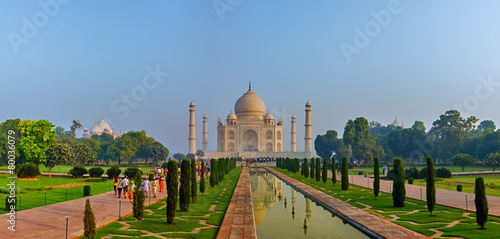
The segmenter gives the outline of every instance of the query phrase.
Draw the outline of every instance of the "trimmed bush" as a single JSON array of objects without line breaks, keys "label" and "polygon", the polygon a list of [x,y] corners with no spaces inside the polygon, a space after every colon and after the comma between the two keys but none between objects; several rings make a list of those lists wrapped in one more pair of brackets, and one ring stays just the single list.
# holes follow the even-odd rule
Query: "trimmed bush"
[{"label": "trimmed bush", "polygon": [[141,175],[143,174],[142,170],[141,170],[137,167],[129,167],[125,169],[124,174],[125,175],[130,179],[128,180],[134,180],[135,175],[136,175],[139,171]]},{"label": "trimmed bush", "polygon": [[437,169],[436,173],[437,177],[442,178],[451,178],[452,176],[451,171],[449,169],[442,167],[438,169]]},{"label": "trimmed bush", "polygon": [[191,197],[192,203],[196,203],[197,199],[197,176],[196,165],[197,167],[196,161],[195,159],[191,159]]},{"label": "trimmed bush", "polygon": [[365,174],[361,171],[358,171],[358,175],[363,175]]},{"label": "trimmed bush", "polygon": [[168,163],[168,171],[166,179],[168,196],[167,197],[166,215],[167,217],[167,224],[173,224],[175,216],[176,208],[177,208],[178,192],[178,168],[177,161],[171,159]]},{"label": "trimmed bush", "polygon": [[216,160],[212,158],[211,160],[211,164],[210,179],[210,187],[214,188],[213,187],[218,184],[217,179],[218,178],[216,174],[216,164],[217,166]]},{"label": "trimmed bush", "polygon": [[15,172],[16,173],[18,178],[35,178],[41,174],[39,167],[37,165],[28,163],[24,163],[26,164],[22,164],[16,165]]},{"label": "trimmed bush", "polygon": [[204,159],[201,163],[201,167],[200,184],[200,192],[203,194],[205,191],[205,163]]},{"label": "trimmed bush", "polygon": [[321,163],[320,158],[316,158],[316,160],[315,167],[316,165],[315,174],[316,174],[315,178],[318,183],[321,179]]},{"label": "trimmed bush", "polygon": [[415,179],[419,179],[419,171],[416,167],[412,167],[407,169],[406,168],[405,173],[406,179],[412,178]]},{"label": "trimmed bush", "polygon": [[487,199],[485,193],[484,180],[482,177],[478,177],[475,181],[475,187],[474,191],[475,195],[475,200],[474,200],[476,208],[476,221],[478,225],[479,225],[481,230],[485,230],[485,223],[487,222],[488,214],[488,204]]},{"label": "trimmed bush", "polygon": [[315,176],[315,159],[313,158],[311,158],[311,162],[310,175],[310,176],[313,180]]},{"label": "trimmed bush", "polygon": [[408,179],[408,184],[409,184],[413,185],[414,181],[415,180],[411,177],[409,178]]},{"label": "trimmed bush", "polygon": [[310,174],[309,165],[308,159],[306,158],[304,158],[304,177],[308,178]]},{"label": "trimmed bush", "polygon": [[182,160],[181,165],[180,189],[179,194],[179,199],[180,211],[182,212],[186,212],[189,210],[191,187],[191,178],[190,173],[191,175],[190,159],[186,158]]},{"label": "trimmed bush", "polygon": [[461,186],[463,185],[458,184],[460,185],[457,185],[456,189],[458,192],[462,192],[463,187]]},{"label": "trimmed bush", "polygon": [[378,157],[374,157],[374,176],[373,189],[375,197],[376,199],[379,194],[380,188],[380,163]]},{"label": "trimmed bush", "polygon": [[331,160],[332,160],[331,168],[332,174],[332,181],[333,185],[335,185],[337,181],[336,176],[336,167],[335,158],[333,155]]},{"label": "trimmed bush", "polygon": [[95,168],[90,168],[88,171],[90,177],[94,178],[98,178],[102,176],[104,174],[104,170],[102,168],[98,167],[93,167]]},{"label": "trimmed bush", "polygon": [[168,168],[168,162],[164,162],[161,166],[161,168],[166,169]]},{"label": "trimmed bush", "polygon": [[154,179],[154,174],[150,173],[148,176],[148,179],[151,183]]},{"label": "trimmed bush", "polygon": [[326,159],[323,159],[322,172],[322,180],[324,184],[326,182],[328,178],[327,179],[328,169],[328,164]]},{"label": "trimmed bush", "polygon": [[96,236],[96,224],[94,214],[92,208],[90,204],[90,200],[88,199],[87,199],[85,204],[84,219],[83,218],[84,226],[84,234],[86,238],[95,238]]},{"label": "trimmed bush", "polygon": [[424,179],[427,178],[428,171],[428,167],[426,167],[422,168],[419,172],[419,177],[420,179]]},{"label": "trimmed bush", "polygon": [[8,211],[12,210],[11,207],[12,205],[16,212],[17,211],[19,210],[17,206],[17,198],[16,196],[12,197],[6,196],[5,201],[5,207],[6,211]]},{"label": "trimmed bush", "polygon": [[108,180],[105,178],[88,178],[84,180],[86,181],[84,182],[104,182]]},{"label": "trimmed bush", "polygon": [[85,185],[83,188],[83,195],[85,196],[89,196],[91,193],[91,189],[90,185]]},{"label": "trimmed bush", "polygon": [[426,195],[427,207],[428,211],[431,213],[431,217],[433,215],[433,211],[436,203],[436,199],[435,180],[436,180],[434,167],[434,163],[432,157],[428,156],[427,159],[427,168],[426,173],[427,171],[426,180]]},{"label": "trimmed bush", "polygon": [[395,158],[394,160],[394,164],[393,168],[394,170],[393,189],[392,193],[393,199],[393,206],[396,207],[404,207],[405,203],[405,197],[406,193],[405,186],[405,172],[403,160],[400,158]]},{"label": "trimmed bush", "polygon": [[83,177],[84,174],[87,174],[87,171],[85,167],[80,165],[78,165],[76,166],[67,173],[70,174],[74,177],[76,178],[80,178]]},{"label": "trimmed bush", "polygon": [[118,165],[114,165],[110,167],[106,172],[106,173],[108,177],[108,179],[112,180],[114,178],[119,176],[121,172],[121,170]]},{"label": "trimmed bush", "polygon": [[[133,214],[134,218],[136,218],[138,226],[138,236],[140,237],[141,233],[140,226],[140,221],[143,219],[144,215],[144,208],[145,196],[144,189],[140,188],[139,184],[140,185],[142,177],[142,172],[138,171],[136,175],[134,175],[134,183],[136,184],[136,188],[133,195]],[[168,201],[167,203],[167,208],[168,206]],[[175,172],[177,172],[176,169]]]},{"label": "trimmed bush", "polygon": [[342,160],[341,178],[341,186],[342,190],[348,190],[349,186],[348,175],[348,164],[347,159],[345,156]]}]

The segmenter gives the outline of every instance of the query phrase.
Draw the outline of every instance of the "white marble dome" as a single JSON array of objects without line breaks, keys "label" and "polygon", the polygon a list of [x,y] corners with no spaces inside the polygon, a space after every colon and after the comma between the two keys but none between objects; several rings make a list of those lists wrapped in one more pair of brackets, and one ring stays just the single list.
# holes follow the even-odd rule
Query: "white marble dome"
[{"label": "white marble dome", "polygon": [[256,117],[259,119],[262,119],[265,113],[265,104],[263,100],[255,93],[250,88],[247,92],[236,101],[235,106],[235,112],[239,119],[248,119]]},{"label": "white marble dome", "polygon": [[98,125],[100,129],[101,127],[101,132],[103,132],[107,130],[109,132],[111,132],[112,131],[110,127],[103,119],[102,117],[101,120],[98,122],[97,127]]}]

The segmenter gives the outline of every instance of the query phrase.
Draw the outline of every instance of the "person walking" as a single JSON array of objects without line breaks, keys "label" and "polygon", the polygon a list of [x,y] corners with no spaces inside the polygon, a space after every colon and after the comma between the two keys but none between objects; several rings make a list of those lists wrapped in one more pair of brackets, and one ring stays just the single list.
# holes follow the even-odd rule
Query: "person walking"
[{"label": "person walking", "polygon": [[165,180],[163,175],[161,175],[159,181],[159,192],[161,193],[163,190],[164,186],[164,182]]},{"label": "person walking", "polygon": [[142,187],[144,191],[146,197],[148,197],[149,192],[150,188],[149,181],[147,177],[143,179]]},{"label": "person walking", "polygon": [[125,175],[123,181],[122,179],[122,183],[124,198],[127,198],[128,193],[129,189],[129,181],[127,175]]},{"label": "person walking", "polygon": [[122,179],[120,179],[122,178],[118,179],[117,186],[118,194],[118,198],[121,198],[121,194],[123,189]]},{"label": "person walking", "polygon": [[155,198],[157,196],[158,190],[158,183],[153,177],[153,180],[151,184],[152,186],[152,190]]},{"label": "person walking", "polygon": [[135,186],[133,181],[130,181],[128,196],[129,199],[132,204],[133,202],[133,197],[135,189]]},{"label": "person walking", "polygon": [[114,192],[116,197],[117,195],[117,185],[118,179],[115,175],[113,178]]}]

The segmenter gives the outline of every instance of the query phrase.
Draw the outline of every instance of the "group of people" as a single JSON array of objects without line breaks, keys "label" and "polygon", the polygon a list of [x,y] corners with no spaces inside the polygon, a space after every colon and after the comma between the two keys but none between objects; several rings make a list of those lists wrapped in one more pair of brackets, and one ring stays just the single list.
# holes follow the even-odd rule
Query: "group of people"
[{"label": "group of people", "polygon": [[117,197],[121,199],[122,193],[125,200],[128,196],[129,201],[133,204],[133,198],[135,190],[143,190],[146,197],[149,197],[151,191],[153,193],[153,197],[157,196],[158,192],[162,192],[164,190],[165,180],[164,174],[158,178],[158,182],[153,176],[153,181],[149,181],[148,177],[144,177],[139,189],[137,189],[137,185],[134,185],[134,182],[129,180],[126,175],[122,178],[118,177],[114,177],[113,180],[115,196],[119,196]]}]

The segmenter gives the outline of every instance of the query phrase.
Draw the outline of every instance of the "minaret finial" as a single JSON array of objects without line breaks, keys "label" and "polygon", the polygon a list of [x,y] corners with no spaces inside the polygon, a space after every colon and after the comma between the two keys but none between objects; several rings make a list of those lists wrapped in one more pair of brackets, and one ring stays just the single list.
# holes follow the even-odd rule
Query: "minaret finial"
[{"label": "minaret finial", "polygon": [[249,90],[251,90],[251,81],[249,81]]}]

